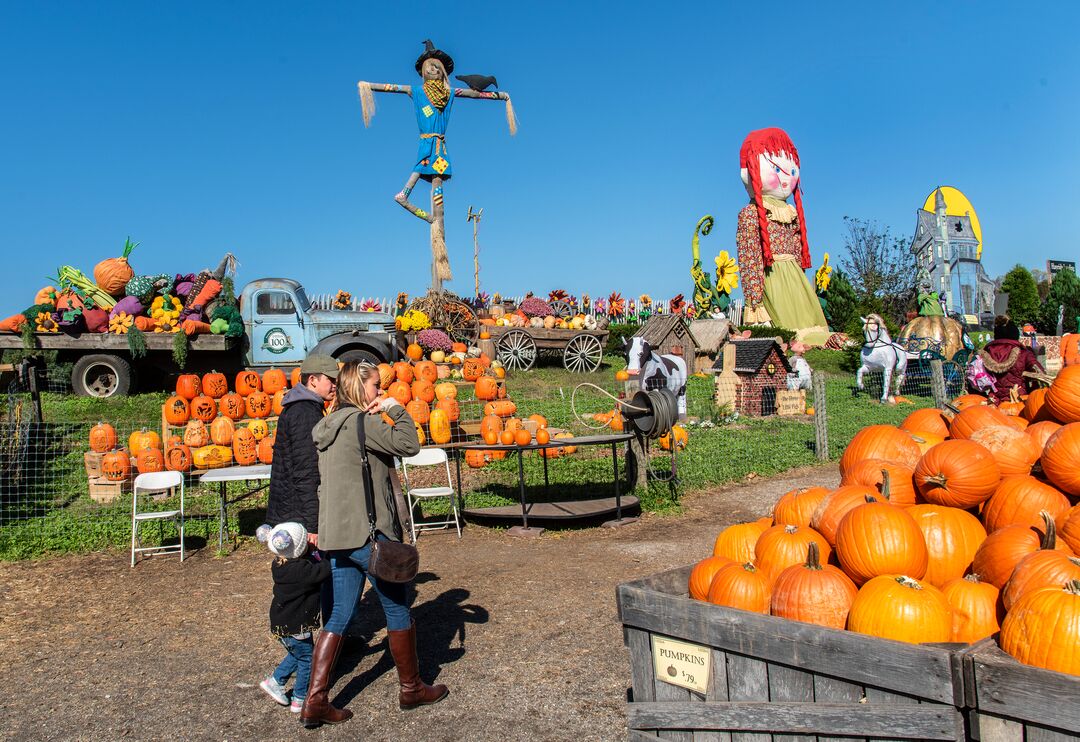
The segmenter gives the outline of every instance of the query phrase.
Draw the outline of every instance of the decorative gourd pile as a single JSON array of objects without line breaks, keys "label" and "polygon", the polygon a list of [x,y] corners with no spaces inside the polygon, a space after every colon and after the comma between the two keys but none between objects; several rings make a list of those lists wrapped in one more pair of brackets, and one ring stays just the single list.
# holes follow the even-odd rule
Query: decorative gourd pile
[{"label": "decorative gourd pile", "polygon": [[1080,367],[1066,367],[1049,387],[1000,408],[973,394],[954,400],[956,415],[929,408],[911,413],[899,426],[873,425],[858,432],[840,459],[841,483],[837,489],[811,488],[791,491],[777,500],[771,517],[731,526],[718,534],[712,555],[695,565],[688,580],[690,597],[713,603],[906,642],[975,642],[998,633],[1002,649],[1023,663],[1080,676],[1080,476]]},{"label": "decorative gourd pile", "polygon": [[194,469],[218,468],[235,462],[240,465],[272,464],[276,424],[267,419],[281,414],[284,395],[289,387],[300,382],[298,369],[288,378],[283,370],[271,368],[260,375],[253,371],[242,371],[236,375],[233,391],[229,391],[228,381],[224,374],[213,371],[201,377],[192,373],[178,376],[175,394],[167,399],[162,410],[164,423],[171,428],[182,428],[182,434],[168,436],[165,451],[165,468],[184,472]]},{"label": "decorative gourd pile", "polygon": [[127,240],[120,256],[103,260],[95,265],[91,278],[73,266],[61,266],[53,286],[45,286],[35,295],[33,304],[24,311],[0,321],[0,331],[31,333],[54,333],[63,330],[73,333],[110,333],[127,335],[139,332],[196,334],[213,333],[234,336],[242,334],[242,327],[233,305],[232,289],[224,275],[231,255],[213,272],[206,270],[198,274],[181,274],[137,275],[129,262],[129,257],[137,244]]},{"label": "decorative gourd pile", "polygon": [[602,329],[596,317],[591,314],[579,313],[569,318],[556,317],[554,311],[548,303],[538,298],[526,298],[513,312],[508,312],[500,305],[493,305],[490,311],[491,317],[480,320],[482,326],[493,326],[543,329],[588,330]]}]

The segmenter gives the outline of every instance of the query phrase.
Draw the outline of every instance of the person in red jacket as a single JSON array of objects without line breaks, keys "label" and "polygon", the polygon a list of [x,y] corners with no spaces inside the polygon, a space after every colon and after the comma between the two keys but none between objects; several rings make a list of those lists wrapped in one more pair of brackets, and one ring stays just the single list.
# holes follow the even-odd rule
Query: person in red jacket
[{"label": "person in red jacket", "polygon": [[994,339],[978,352],[987,371],[995,379],[995,386],[991,393],[994,399],[999,403],[1009,400],[1012,387],[1018,387],[1018,394],[1028,394],[1028,379],[1022,375],[1027,371],[1044,372],[1033,351],[1019,342],[1020,334],[1018,327],[1006,315],[995,318]]}]

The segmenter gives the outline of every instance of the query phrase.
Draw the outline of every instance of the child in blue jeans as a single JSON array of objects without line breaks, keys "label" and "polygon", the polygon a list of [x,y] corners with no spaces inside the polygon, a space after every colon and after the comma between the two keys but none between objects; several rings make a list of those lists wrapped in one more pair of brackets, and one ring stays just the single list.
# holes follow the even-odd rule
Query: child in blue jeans
[{"label": "child in blue jeans", "polygon": [[[319,626],[321,583],[330,576],[330,562],[321,560],[310,552],[306,530],[300,523],[281,523],[269,532],[267,542],[270,551],[277,556],[271,566],[273,581],[273,598],[269,612],[271,631],[286,649],[286,655],[272,674],[259,683],[260,688],[281,705],[289,705],[292,713],[300,713],[307,694],[312,654],[314,645],[313,634]],[[293,688],[291,704],[284,687],[294,672],[296,676]]]}]

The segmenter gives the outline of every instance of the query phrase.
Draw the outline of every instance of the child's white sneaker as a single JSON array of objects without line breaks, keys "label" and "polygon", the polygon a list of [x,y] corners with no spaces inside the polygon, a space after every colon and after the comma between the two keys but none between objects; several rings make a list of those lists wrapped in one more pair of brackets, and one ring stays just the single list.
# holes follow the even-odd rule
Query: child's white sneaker
[{"label": "child's white sneaker", "polygon": [[302,698],[298,699],[294,697],[291,701],[290,708],[291,713],[301,713],[305,699]]},{"label": "child's white sneaker", "polygon": [[275,680],[273,676],[268,676],[259,683],[259,687],[277,703],[281,705],[289,705],[289,700],[284,688]]}]

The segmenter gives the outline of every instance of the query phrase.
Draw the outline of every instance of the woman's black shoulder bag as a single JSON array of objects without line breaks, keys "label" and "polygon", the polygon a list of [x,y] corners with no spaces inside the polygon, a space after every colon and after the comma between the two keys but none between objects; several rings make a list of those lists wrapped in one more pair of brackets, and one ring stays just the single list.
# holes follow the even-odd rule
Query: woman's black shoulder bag
[{"label": "woman's black shoulder bag", "polygon": [[360,411],[356,418],[358,422],[357,429],[362,461],[363,480],[371,537],[371,551],[368,572],[376,578],[396,583],[407,583],[412,581],[418,572],[419,560],[418,550],[414,546],[397,541],[376,539],[377,531],[373,481],[367,452],[365,426],[367,413]]}]

